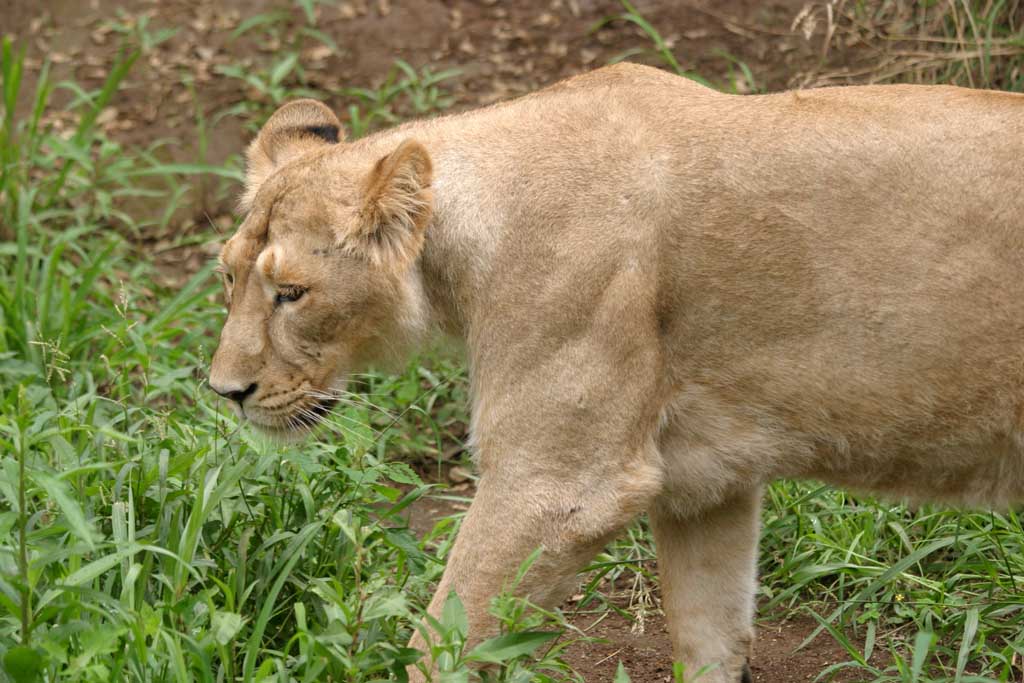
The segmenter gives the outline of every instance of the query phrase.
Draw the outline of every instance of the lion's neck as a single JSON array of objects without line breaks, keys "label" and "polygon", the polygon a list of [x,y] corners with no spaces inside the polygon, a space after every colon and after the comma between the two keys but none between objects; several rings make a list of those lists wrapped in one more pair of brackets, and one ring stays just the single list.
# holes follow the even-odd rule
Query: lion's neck
[{"label": "lion's neck", "polygon": [[433,185],[435,208],[434,217],[428,231],[421,262],[423,290],[429,302],[434,321],[445,333],[464,338],[468,335],[489,277],[491,262],[503,218],[497,214],[486,192],[477,187],[476,174],[469,160],[443,153],[435,159],[436,177]]},{"label": "lion's neck", "polygon": [[434,173],[432,184],[434,209],[417,272],[410,274],[418,278],[417,287],[425,298],[431,324],[447,334],[465,339],[470,332],[490,277],[491,262],[503,229],[509,217],[503,213],[508,203],[494,186],[492,163],[485,151],[461,143],[470,121],[454,118],[412,122],[354,143],[366,147],[365,154],[373,158],[388,153],[402,140],[414,139],[429,149]]},{"label": "lion's neck", "polygon": [[421,262],[420,273],[422,280],[422,290],[427,300],[433,321],[446,334],[462,337],[466,336],[477,299],[478,290],[482,283],[480,269],[474,265],[472,256],[468,251],[468,245],[459,241],[460,231],[458,226],[437,221],[430,228],[431,233],[426,242]]}]

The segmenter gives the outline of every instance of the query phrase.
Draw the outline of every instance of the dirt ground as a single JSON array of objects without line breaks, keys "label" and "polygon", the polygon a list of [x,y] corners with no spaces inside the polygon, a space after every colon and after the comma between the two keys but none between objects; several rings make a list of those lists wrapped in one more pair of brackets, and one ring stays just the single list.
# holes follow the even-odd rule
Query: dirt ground
[{"label": "dirt ground", "polygon": [[[56,80],[70,79],[90,88],[100,87],[117,55],[121,38],[110,22],[148,18],[149,29],[178,28],[178,32],[137,63],[110,108],[99,119],[113,137],[126,143],[145,145],[164,137],[183,140],[164,149],[172,161],[196,162],[196,111],[209,122],[206,162],[217,164],[242,150],[250,134],[245,119],[218,115],[236,104],[264,97],[240,81],[219,75],[216,67],[237,64],[254,69],[271,62],[285,38],[257,39],[257,32],[233,39],[232,32],[248,17],[277,9],[289,14],[297,26],[304,21],[296,3],[272,0],[224,0],[216,3],[177,0],[0,0],[0,30],[27,45],[28,82],[49,57]],[[630,59],[657,64],[649,39],[634,25],[621,21],[598,25],[623,11],[617,0],[360,0],[319,4],[317,26],[339,45],[337,54],[313,44],[302,53],[306,71],[301,84],[327,94],[346,86],[375,86],[385,79],[396,58],[433,69],[458,68],[461,74],[450,82],[455,110],[486,104],[527,92],[639,49]],[[635,0],[636,7],[665,37],[682,66],[716,82],[728,82],[739,61],[748,66],[759,89],[775,90],[794,85],[821,64],[822,28],[792,25],[807,3],[802,0],[731,0],[713,1]],[[670,649],[663,621],[656,613],[647,618],[644,633],[636,633],[627,619],[613,613],[600,620],[593,614],[576,615],[574,625],[604,642],[574,646],[569,661],[590,681],[610,681],[621,659],[637,683],[670,681]],[[799,652],[795,649],[815,627],[812,620],[761,622],[752,665],[755,681],[781,683],[813,680],[825,666],[844,659],[841,649],[824,635]],[[201,195],[175,230],[203,230],[209,220],[230,222],[231,197]],[[198,249],[171,249],[162,254],[167,266],[185,277],[207,258]],[[427,502],[418,509],[412,524],[423,527],[438,516],[452,512],[451,503]],[[344,100],[328,94],[328,103],[342,112]],[[55,102],[67,101],[71,91],[58,90]],[[54,124],[69,127],[74,123],[57,115]],[[147,235],[154,242],[167,241],[167,235]],[[18,105],[27,111],[29,96]]]},{"label": "dirt ground", "polygon": [[[566,661],[589,682],[611,682],[621,660],[635,683],[671,683],[671,645],[663,616],[656,609],[646,612],[641,629],[636,621],[611,610],[578,609],[571,601],[561,606],[572,624],[594,642],[574,643],[567,651]],[[758,623],[751,669],[755,683],[798,683],[815,680],[826,667],[849,660],[843,648],[826,634],[821,634],[805,647],[799,647],[818,625],[810,615],[792,619],[761,619]],[[467,506],[450,498],[472,496],[470,483],[459,483],[451,491],[423,498],[410,508],[409,525],[421,537],[427,534],[440,518],[465,512]],[[629,613],[629,586],[603,586],[602,591],[620,608]],[[854,674],[841,673],[827,680],[837,683],[857,683]],[[658,599],[656,590],[653,599]]]},{"label": "dirt ground", "polygon": [[[0,33],[11,35],[27,46],[27,83],[49,58],[54,81],[68,79],[88,88],[100,88],[122,46],[124,27],[143,26],[151,35],[163,28],[177,29],[173,37],[157,45],[134,66],[113,103],[99,116],[99,122],[115,140],[144,146],[160,140],[173,140],[159,152],[171,162],[220,164],[243,149],[251,134],[249,117],[223,114],[239,104],[266,101],[267,94],[218,73],[218,68],[236,64],[254,72],[267,68],[306,21],[297,1],[275,0],[0,0]],[[616,0],[334,0],[316,4],[316,27],[338,44],[336,53],[310,38],[301,43],[304,74],[285,83],[311,88],[344,117],[346,101],[337,91],[343,87],[377,87],[388,77],[396,58],[435,71],[457,68],[460,75],[448,82],[455,111],[513,97],[627,55],[631,60],[663,65],[639,27],[622,20],[601,24],[624,11]],[[717,83],[730,83],[740,61],[748,67],[759,90],[776,90],[803,83],[822,63],[824,3],[808,3],[803,0],[637,0],[634,5],[662,34],[682,66]],[[233,189],[221,179],[196,177],[190,202],[180,211],[165,234],[143,234],[168,285],[182,284],[210,255],[199,250],[176,248],[183,235],[207,231],[211,221],[223,229],[232,225]],[[292,28],[269,38],[260,30],[233,35],[245,20],[274,11],[288,15]],[[67,129],[75,126],[71,116],[56,112],[50,122]],[[23,114],[30,110],[32,88],[23,88],[19,106]],[[201,113],[207,134],[201,159],[197,119]],[[74,92],[58,88],[51,99],[57,104],[66,103]],[[740,76],[738,91],[751,88]]]},{"label": "dirt ground", "polygon": [[[317,4],[317,26],[340,47],[335,54],[316,41],[306,41],[301,58],[306,70],[299,83],[326,95],[327,102],[342,112],[343,99],[330,95],[344,86],[375,86],[384,81],[397,57],[416,67],[428,65],[435,71],[456,67],[461,74],[451,82],[455,110],[491,103],[530,91],[638,50],[630,59],[658,64],[649,39],[634,25],[619,20],[598,28],[602,21],[623,12],[617,0],[366,0]],[[0,0],[0,31],[27,43],[29,76],[49,57],[55,80],[69,79],[88,87],[100,86],[123,41],[114,24],[139,25],[142,17],[150,33],[161,28],[176,28],[178,33],[152,50],[131,72],[112,108],[101,117],[101,123],[121,141],[144,144],[170,136],[184,139],[168,151],[178,161],[195,161],[196,110],[202,111],[210,127],[207,160],[216,164],[242,149],[249,136],[244,119],[216,116],[238,102],[259,100],[266,95],[217,73],[217,67],[236,64],[254,70],[271,63],[289,36],[269,38],[255,30],[237,37],[232,34],[244,19],[276,10],[289,14],[297,27],[305,22],[297,4],[279,0],[223,0],[217,3],[188,0]],[[683,67],[719,83],[728,81],[736,59],[749,66],[759,88],[774,90],[790,85],[817,62],[821,38],[790,29],[805,3],[801,0],[732,0],[721,2],[679,2],[671,0],[637,0],[636,8],[662,32]],[[71,98],[71,91],[57,90],[56,102]],[[26,89],[20,107],[27,112],[31,91]]]}]

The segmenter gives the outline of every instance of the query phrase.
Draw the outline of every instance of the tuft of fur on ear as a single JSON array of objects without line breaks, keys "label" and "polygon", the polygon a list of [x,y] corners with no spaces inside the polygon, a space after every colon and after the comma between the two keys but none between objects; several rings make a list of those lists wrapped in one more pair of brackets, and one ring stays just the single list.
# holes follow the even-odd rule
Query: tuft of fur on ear
[{"label": "tuft of fur on ear", "polygon": [[432,164],[425,146],[414,140],[405,140],[391,153],[380,159],[364,181],[362,203],[356,228],[344,238],[350,248],[360,252],[376,264],[404,268],[415,260],[423,246],[424,235],[432,213],[432,195],[430,187],[432,176]]},{"label": "tuft of fur on ear", "polygon": [[248,212],[259,189],[275,169],[300,155],[326,145],[340,143],[344,138],[339,120],[327,106],[317,100],[303,99],[290,102],[282,106],[269,118],[247,150],[247,169],[244,193],[240,201],[241,212]]}]

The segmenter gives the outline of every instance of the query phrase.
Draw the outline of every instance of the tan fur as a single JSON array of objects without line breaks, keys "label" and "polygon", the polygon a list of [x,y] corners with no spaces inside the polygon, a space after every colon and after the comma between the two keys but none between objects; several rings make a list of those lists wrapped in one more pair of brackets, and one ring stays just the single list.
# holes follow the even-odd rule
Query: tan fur
[{"label": "tan fur", "polygon": [[[356,142],[335,144],[286,131],[326,121],[322,107],[299,102],[270,120],[251,151],[245,222],[224,248],[223,261],[234,280],[228,319],[211,370],[211,385],[225,393],[258,384],[242,405],[253,423],[282,434],[319,400],[309,394],[339,387],[348,373],[439,328],[466,341],[473,389],[472,436],[483,476],[430,612],[455,588],[466,605],[474,639],[489,633],[488,603],[531,550],[545,548],[522,588],[542,604],[557,604],[590,557],[642,510],[652,513],[675,652],[690,670],[717,665],[706,683],[736,683],[751,639],[758,499],[761,485],[777,477],[807,477],[913,499],[1002,506],[1024,500],[1024,96],[941,87],[863,87],[744,97],[724,95],[654,69],[623,64],[582,75],[525,98],[470,113],[409,124]],[[274,306],[275,292],[288,284],[309,288],[299,300]],[[272,262],[253,269],[261,252]]]}]

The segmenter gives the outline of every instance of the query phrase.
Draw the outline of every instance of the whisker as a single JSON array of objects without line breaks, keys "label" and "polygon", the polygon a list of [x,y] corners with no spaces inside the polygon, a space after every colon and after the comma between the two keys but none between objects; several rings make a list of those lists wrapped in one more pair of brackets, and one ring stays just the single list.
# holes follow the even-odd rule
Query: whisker
[{"label": "whisker", "polygon": [[[461,369],[456,368],[437,383],[427,388],[414,398],[406,407],[396,414],[371,401],[367,396],[386,395],[387,392],[356,393],[348,391],[339,385],[323,390],[298,389],[299,394],[317,401],[311,405],[299,405],[291,414],[283,416],[283,424],[287,429],[313,434],[317,427],[323,426],[347,436],[355,437],[360,441],[366,441],[366,434],[346,425],[342,421],[352,423],[371,433],[373,438],[365,447],[369,450],[378,445],[397,424],[411,411],[417,408],[424,399],[450,385],[461,373]],[[356,407],[367,406],[387,417],[389,421],[383,428],[378,429],[363,421],[332,410],[337,405]],[[352,374],[347,377],[364,377],[372,379],[380,379],[378,375],[366,374]]]},{"label": "whisker", "polygon": [[[307,391],[306,395],[314,398],[344,402],[349,405],[356,406],[357,404],[363,404],[371,407],[390,418],[394,415],[386,409],[370,401],[361,395],[350,392],[341,392],[333,393],[336,390],[332,390],[332,393],[328,393],[320,391]],[[354,398],[355,401],[349,400]]]},{"label": "whisker", "polygon": [[302,423],[311,428],[316,425],[325,425],[338,431],[345,435],[365,439],[366,435],[338,422],[337,420],[346,420],[371,432],[375,442],[382,438],[383,433],[368,424],[345,415],[331,412],[325,407],[321,413],[304,407],[299,407],[296,412],[303,417]]},{"label": "whisker", "polygon": [[368,424],[354,418],[348,416],[335,413],[331,413],[330,418],[324,416],[323,421],[329,424],[336,424],[331,420],[336,419],[342,419],[352,423],[359,427],[363,427],[372,432],[375,437],[379,438],[383,436],[383,432],[379,431]]},{"label": "whisker", "polygon": [[[378,439],[384,437],[384,432],[372,426],[369,422],[357,419],[345,414],[332,411],[319,416],[319,419],[329,424],[336,424],[333,420],[342,420],[351,423],[357,427],[365,428],[371,432]],[[393,416],[388,415],[389,418]],[[342,426],[336,425],[340,428]]]},{"label": "whisker", "polygon": [[412,402],[403,410],[387,425],[382,429],[382,434],[387,432],[392,428],[421,401],[428,396],[442,389],[454,381],[461,372],[461,369],[455,369],[442,380],[435,385],[427,389],[414,398]]}]

